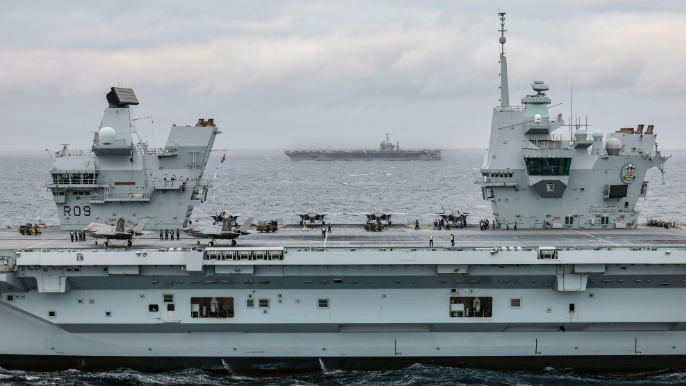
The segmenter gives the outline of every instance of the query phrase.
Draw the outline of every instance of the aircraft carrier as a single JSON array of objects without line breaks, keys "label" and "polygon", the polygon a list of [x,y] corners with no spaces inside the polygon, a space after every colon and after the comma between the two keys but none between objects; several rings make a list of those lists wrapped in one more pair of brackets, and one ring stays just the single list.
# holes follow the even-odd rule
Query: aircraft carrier
[{"label": "aircraft carrier", "polygon": [[[586,135],[576,130],[572,137],[559,139],[551,131],[564,125],[561,117],[549,118],[544,83],[534,82],[534,95],[524,97],[522,106],[510,106],[504,48],[505,15],[501,13],[501,105],[494,109],[489,150],[481,172],[482,194],[494,207],[495,227],[482,231],[473,226],[447,231],[399,227],[381,232],[338,229],[322,238],[319,232],[287,231],[241,236],[238,247],[209,247],[183,235],[181,240],[160,241],[155,234],[135,238],[133,246],[95,246],[90,242],[71,242],[67,231],[48,226],[40,236],[21,236],[17,230],[0,230],[0,365],[4,368],[38,370],[130,368],[152,372],[193,367],[243,374],[268,374],[345,369],[363,370],[397,368],[415,363],[516,370],[553,368],[586,371],[636,372],[684,368],[686,359],[686,230],[645,227],[638,223],[636,202],[646,189],[645,169],[662,165],[665,159],[657,148],[652,130]],[[149,206],[146,215],[153,216],[166,206]],[[125,156],[114,164],[128,166],[130,160]]]},{"label": "aircraft carrier", "polygon": [[399,142],[393,144],[390,139],[390,133],[386,133],[386,137],[385,141],[380,143],[379,150],[357,150],[353,151],[337,150],[305,150],[285,151],[285,154],[293,161],[306,161],[310,160],[319,161],[370,161],[374,160],[391,161],[441,161],[441,150],[400,150]]}]

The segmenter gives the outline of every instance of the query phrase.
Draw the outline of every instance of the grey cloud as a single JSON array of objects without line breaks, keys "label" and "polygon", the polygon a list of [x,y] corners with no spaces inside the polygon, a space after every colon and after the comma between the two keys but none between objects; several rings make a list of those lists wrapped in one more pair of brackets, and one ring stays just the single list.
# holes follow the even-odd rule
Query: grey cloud
[{"label": "grey cloud", "polygon": [[[497,6],[483,2],[426,1],[344,2],[287,1],[201,2],[123,2],[3,3],[0,18],[0,131],[6,140],[0,143],[0,150],[36,150],[69,142],[76,147],[87,148],[106,105],[103,92],[117,83],[134,88],[142,104],[136,108],[137,116],[154,116],[155,143],[160,146],[172,124],[191,124],[201,117],[213,117],[226,133],[217,140],[217,148],[374,147],[386,131],[392,131],[396,140],[409,147],[486,147],[492,107],[498,104]],[[679,128],[684,116],[686,53],[679,48],[686,29],[685,7],[682,2],[598,1],[561,2],[519,1],[499,5],[508,15],[507,49],[512,104],[529,92],[532,79],[547,81],[553,103],[564,103],[552,110],[569,116],[569,83],[575,82],[575,109],[598,129],[608,131],[641,123],[655,123],[661,139],[675,148],[686,145]],[[138,121],[141,135],[151,143],[152,123]]]}]

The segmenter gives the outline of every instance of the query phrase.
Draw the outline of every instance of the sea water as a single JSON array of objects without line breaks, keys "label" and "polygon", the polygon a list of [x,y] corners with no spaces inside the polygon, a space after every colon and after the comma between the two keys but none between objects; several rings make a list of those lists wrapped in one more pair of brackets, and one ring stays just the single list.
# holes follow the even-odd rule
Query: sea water
[{"label": "sea water", "polygon": [[[197,201],[191,218],[202,220],[211,214],[226,209],[242,217],[253,216],[257,220],[278,219],[286,223],[299,223],[298,214],[311,209],[327,214],[326,221],[334,223],[364,223],[365,217],[348,213],[363,213],[378,209],[398,214],[393,217],[394,222],[431,222],[438,217],[434,213],[458,209],[469,214],[468,221],[474,223],[485,218],[493,219],[490,203],[482,199],[480,186],[476,183],[486,150],[452,150],[443,150],[443,161],[351,161],[325,162],[307,161],[293,162],[279,150],[234,150],[226,152],[226,160],[219,170],[219,179],[213,180],[214,172],[224,152],[213,152],[203,177],[214,181],[204,204]],[[51,156],[45,152],[0,153],[0,226],[17,225],[34,221],[39,216],[47,225],[58,225],[59,221],[51,192],[44,187],[50,178]],[[648,200],[639,199],[640,218],[643,223],[647,218],[682,221],[686,197],[680,194],[686,181],[686,151],[664,151],[674,156],[666,162],[664,179],[658,168],[649,169],[646,178],[649,182]]]},{"label": "sea water", "polygon": [[[438,212],[457,209],[468,213],[472,223],[482,218],[492,218],[490,204],[482,199],[478,181],[485,150],[443,150],[443,161],[436,162],[410,161],[292,162],[280,150],[251,150],[229,151],[210,192],[207,201],[196,205],[192,218],[207,222],[207,216],[223,209],[260,220],[277,218],[286,223],[299,222],[297,214],[312,209],[329,214],[326,219],[335,223],[362,223],[365,217],[346,214],[367,212],[374,209],[403,214],[394,217],[394,222],[432,222]],[[414,365],[405,369],[389,371],[323,371],[319,373],[277,378],[250,378],[224,373],[208,372],[197,369],[151,374],[124,369],[100,372],[67,371],[44,373],[0,369],[0,385],[334,385],[686,385],[686,373],[679,371],[645,374],[598,374],[594,375],[580,374],[568,369],[550,369],[540,372],[510,371],[506,372]],[[4,226],[32,222],[40,216],[47,225],[55,225],[59,222],[51,193],[45,187],[53,161],[46,152],[0,153],[0,224]],[[647,200],[640,200],[641,222],[649,218],[682,221],[686,199],[681,194],[686,175],[686,151],[667,151],[672,157],[666,164],[665,185],[657,168],[649,170],[646,178],[650,183]],[[210,158],[204,177],[211,179],[223,153],[215,151]]]}]

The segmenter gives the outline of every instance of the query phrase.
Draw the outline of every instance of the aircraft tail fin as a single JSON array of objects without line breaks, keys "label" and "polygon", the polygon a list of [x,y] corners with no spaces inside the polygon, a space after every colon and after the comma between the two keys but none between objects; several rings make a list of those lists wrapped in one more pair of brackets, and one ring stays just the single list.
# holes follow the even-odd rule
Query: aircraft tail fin
[{"label": "aircraft tail fin", "polygon": [[141,234],[142,231],[144,226],[149,218],[148,217],[144,217],[136,226],[133,230],[134,232],[134,234]]},{"label": "aircraft tail fin", "polygon": [[223,225],[221,231],[224,232],[230,232],[231,230],[231,228],[232,222],[230,218],[228,218],[224,220]]},{"label": "aircraft tail fin", "polygon": [[125,221],[123,217],[121,217],[117,222],[115,230],[115,232],[120,233],[124,233],[125,231]]},{"label": "aircraft tail fin", "polygon": [[254,217],[249,217],[238,229],[239,232],[244,233],[248,231],[254,219]]}]

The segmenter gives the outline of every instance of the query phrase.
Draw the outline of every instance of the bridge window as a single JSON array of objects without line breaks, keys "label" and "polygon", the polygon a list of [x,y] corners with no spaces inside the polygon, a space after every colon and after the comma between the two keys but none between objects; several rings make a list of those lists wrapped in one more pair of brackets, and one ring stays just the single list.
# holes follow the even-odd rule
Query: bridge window
[{"label": "bridge window", "polygon": [[97,177],[97,173],[53,173],[52,175],[53,183],[57,185],[77,185],[81,184],[92,185],[96,183]]},{"label": "bridge window", "polygon": [[525,158],[525,161],[528,175],[533,176],[568,176],[569,174],[571,162],[571,158]]}]

